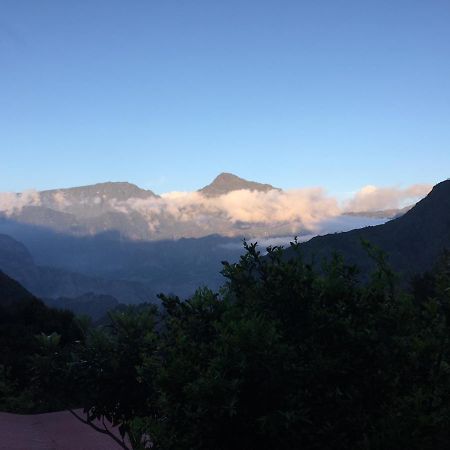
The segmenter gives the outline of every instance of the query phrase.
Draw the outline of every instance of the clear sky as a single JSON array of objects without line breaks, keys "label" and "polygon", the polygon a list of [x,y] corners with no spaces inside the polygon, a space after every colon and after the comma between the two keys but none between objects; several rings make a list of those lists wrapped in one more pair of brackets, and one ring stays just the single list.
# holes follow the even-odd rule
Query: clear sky
[{"label": "clear sky", "polygon": [[72,186],[104,181],[129,181],[158,192],[198,189],[223,171],[286,188],[320,185],[339,195],[367,184],[394,185],[439,181],[450,176],[450,0],[186,0],[182,1],[162,0],[0,0],[0,192]]}]

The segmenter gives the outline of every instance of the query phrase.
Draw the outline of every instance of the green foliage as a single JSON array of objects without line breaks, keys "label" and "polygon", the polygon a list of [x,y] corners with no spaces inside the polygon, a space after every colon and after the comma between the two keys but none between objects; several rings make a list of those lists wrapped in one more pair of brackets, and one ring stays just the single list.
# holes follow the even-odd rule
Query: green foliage
[{"label": "green foliage", "polygon": [[[0,404],[2,410],[24,413],[29,412],[39,412],[62,409],[66,403],[60,400],[58,394],[62,392],[63,387],[60,376],[65,373],[65,364],[68,360],[68,349],[73,342],[80,339],[82,335],[81,330],[72,313],[46,307],[41,301],[30,296],[10,303],[1,303],[0,308]],[[56,364],[60,365],[59,373],[54,370]],[[60,391],[55,391],[59,385]]]},{"label": "green foliage", "polygon": [[130,307],[123,311],[111,313],[109,326],[101,329],[93,329],[75,351],[72,362],[68,369],[68,380],[74,394],[72,401],[83,407],[90,423],[95,419],[107,420],[114,426],[118,426],[123,438],[126,434],[133,444],[133,448],[137,448],[144,434],[141,423],[143,418],[152,413],[152,407],[156,398],[153,393],[152,380],[143,379],[140,375],[139,368],[145,359],[150,359],[156,350],[156,335],[155,331],[156,309],[152,307],[138,309]]},{"label": "green foliage", "polygon": [[34,405],[32,396],[30,390],[21,390],[16,382],[10,373],[10,369],[0,365],[0,410],[3,411],[20,412],[33,410]]},{"label": "green foliage", "polygon": [[[63,376],[90,419],[106,419],[119,427],[123,435],[127,435],[134,449],[148,448],[168,450],[294,449],[445,449],[449,447],[450,411],[450,255],[445,255],[432,273],[412,280],[410,292],[401,291],[383,253],[364,243],[377,268],[368,281],[361,284],[356,267],[347,264],[336,254],[319,269],[304,262],[297,242],[293,242],[288,255],[279,247],[269,247],[263,257],[255,244],[245,244],[246,252],[236,264],[224,263],[225,284],[219,294],[202,288],[187,300],[162,295],[162,312],[152,308],[131,309],[112,315],[111,326],[89,331],[76,347]],[[46,337],[41,344],[48,349],[39,363],[48,364],[45,354],[58,359],[51,337]]]},{"label": "green foliage", "polygon": [[[448,424],[448,410],[444,401],[449,383],[443,376],[443,360],[449,361],[449,355],[442,355],[448,343],[442,340],[448,333],[444,304],[448,306],[448,299],[441,298],[439,306],[433,298],[414,298],[396,290],[395,279],[382,254],[366,245],[378,267],[366,285],[358,284],[356,268],[347,266],[337,255],[318,272],[302,262],[298,244],[293,242],[294,257],[288,260],[280,247],[270,248],[263,258],[255,245],[246,245],[246,253],[237,264],[225,264],[223,274],[228,280],[220,298],[202,290],[186,304],[165,298],[168,327],[162,343],[164,350],[158,381],[165,400],[161,405],[165,428],[161,434],[161,448],[233,449],[308,448],[436,448],[441,444],[440,437]],[[448,288],[448,279],[440,283]]]}]

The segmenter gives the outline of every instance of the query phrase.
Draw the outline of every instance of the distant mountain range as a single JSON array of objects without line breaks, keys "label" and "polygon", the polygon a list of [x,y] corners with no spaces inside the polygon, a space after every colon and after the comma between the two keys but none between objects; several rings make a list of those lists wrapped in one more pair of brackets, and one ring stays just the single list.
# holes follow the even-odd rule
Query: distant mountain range
[{"label": "distant mountain range", "polygon": [[166,207],[166,200],[151,191],[142,189],[135,185],[125,182],[109,182],[86,186],[37,192],[32,195],[28,193],[16,194],[16,198],[11,198],[11,208],[0,212],[3,221],[23,223],[42,227],[67,234],[79,236],[94,235],[110,231],[118,233],[125,238],[144,240],[170,239],[184,237],[199,237],[217,233],[225,235],[239,235],[243,224],[233,224],[219,211],[205,211],[200,198],[211,199],[238,190],[245,190],[266,192],[274,188],[269,185],[248,181],[227,173],[222,173],[208,185],[198,191],[199,198],[192,199],[198,204],[182,206],[176,212]]},{"label": "distant mountain range", "polygon": [[[87,237],[75,237],[23,225],[22,233],[41,260],[51,264],[36,263],[33,257],[24,245],[7,235],[0,235],[0,270],[21,283],[27,290],[44,299],[49,305],[68,308],[78,313],[86,313],[97,319],[103,316],[107,309],[114,308],[120,303],[135,303],[156,301],[156,292],[174,292],[182,296],[188,296],[198,287],[206,285],[216,290],[223,281],[220,274],[221,260],[235,261],[242,251],[240,239],[213,235],[203,238],[148,242],[124,240],[109,234]],[[335,252],[342,254],[347,262],[357,264],[364,276],[373,268],[373,264],[360,243],[365,240],[385,251],[393,268],[406,279],[410,276],[430,269],[445,249],[450,247],[450,180],[435,185],[429,195],[400,217],[380,225],[316,237],[301,245],[302,256],[318,263]],[[23,296],[32,295],[23,291],[3,273],[3,291],[3,302],[15,296],[15,291]]]},{"label": "distant mountain range", "polygon": [[156,295],[149,287],[143,284],[131,281],[118,279],[110,279],[93,275],[91,276],[60,268],[37,265],[27,248],[22,244],[9,236],[0,234],[0,269],[14,279],[35,295],[41,298],[72,297],[78,297],[86,293],[109,295],[116,297],[125,303],[137,303],[145,301],[152,301],[156,300]]},{"label": "distant mountain range", "polygon": [[[333,211],[327,219],[311,230],[306,226],[314,222],[316,208],[319,218],[335,206],[327,200],[323,201],[320,191],[307,191],[309,204],[300,196],[292,195],[270,185],[245,180],[229,173],[222,173],[210,184],[195,192],[159,195],[126,182],[111,182],[82,187],[0,195],[0,270],[15,279],[34,295],[55,306],[60,305],[78,312],[86,312],[96,318],[119,303],[157,302],[157,293],[173,293],[183,297],[190,296],[200,285],[216,289],[223,283],[221,261],[235,262],[243,252],[242,238],[257,238],[261,245],[284,244],[298,234],[303,241],[316,235],[362,227],[368,224],[379,224],[405,213],[407,209],[371,212],[356,212],[340,215]],[[413,256],[397,247],[415,239],[411,231],[397,231],[398,218],[383,226],[317,238],[304,245],[305,254],[327,255],[335,247],[357,262],[366,263],[358,243],[359,236],[367,236],[376,243],[386,244],[394,232],[397,243],[389,243],[385,246],[394,253],[393,259],[403,271],[401,255],[408,254],[404,262],[410,264],[412,270],[426,268],[443,244],[439,239],[445,231],[438,229],[429,230],[435,246],[427,242],[425,249],[414,248],[414,253],[431,253],[426,258],[419,255],[412,264]],[[420,203],[400,219],[414,215]],[[418,224],[418,235],[429,228]],[[302,214],[313,217],[310,221],[303,221]],[[428,215],[437,217],[440,213],[428,211]],[[294,216],[284,213],[294,211]]]},{"label": "distant mountain range", "polygon": [[[4,194],[0,202],[0,232],[6,233],[17,224],[26,224],[74,236],[91,236],[111,232],[125,239],[140,240],[157,240],[204,237],[213,234],[232,236],[260,237],[311,234],[317,221],[337,215],[336,207],[324,199],[322,204],[316,193],[310,193],[309,206],[304,204],[304,198],[289,194],[271,185],[246,180],[229,173],[221,173],[208,185],[195,192],[187,193],[171,193],[160,196],[151,191],[126,182],[109,182],[79,187],[13,194]],[[389,218],[402,214],[401,210],[347,213],[358,217]],[[275,208],[282,204],[286,206]]]},{"label": "distant mountain range", "polygon": [[121,303],[155,302],[157,293],[175,293],[181,296],[189,296],[200,286],[219,287],[222,282],[220,273],[222,260],[236,261],[242,251],[242,241],[238,238],[229,238],[213,235],[204,238],[146,242],[119,239],[115,234],[84,237],[77,237],[27,226],[16,231],[32,249],[33,256],[25,245],[10,236],[0,234],[0,269],[19,282],[35,295],[45,300],[60,298],[63,303],[74,305],[71,299],[81,302],[86,300],[83,295],[95,296],[104,295],[112,297]]}]

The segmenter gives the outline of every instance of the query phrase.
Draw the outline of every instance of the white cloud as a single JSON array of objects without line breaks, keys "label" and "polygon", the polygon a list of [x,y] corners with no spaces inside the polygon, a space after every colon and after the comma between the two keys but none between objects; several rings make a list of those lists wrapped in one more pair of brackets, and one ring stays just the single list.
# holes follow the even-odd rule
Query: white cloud
[{"label": "white cloud", "polygon": [[58,208],[61,209],[62,209],[70,205],[70,203],[66,197],[65,198],[64,192],[60,191],[58,191],[53,194],[53,201]]},{"label": "white cloud", "polygon": [[258,223],[262,224],[295,222],[307,226],[311,226],[327,217],[331,217],[339,214],[340,210],[336,199],[327,195],[322,188],[310,188],[283,192],[276,190],[265,192],[242,190],[233,191],[218,197],[207,197],[198,192],[172,192],[164,194],[160,198],[138,199],[131,199],[124,202],[118,202],[114,205],[119,211],[128,208],[137,211],[148,218],[154,217],[163,214],[169,215],[181,222],[195,221],[200,222],[211,216],[219,217],[232,223]]},{"label": "white cloud", "polygon": [[367,185],[360,190],[349,200],[345,203],[344,208],[347,211],[375,211],[400,208],[415,203],[428,194],[432,190],[432,185],[424,184],[416,184],[406,188],[392,187],[378,187],[371,185]]},{"label": "white cloud", "polygon": [[35,190],[27,190],[22,193],[18,194],[14,193],[0,193],[0,211],[4,212],[8,216],[15,213],[19,212],[26,206],[37,205],[41,205],[40,194]]},{"label": "white cloud", "polygon": [[[216,197],[208,197],[198,192],[169,192],[160,197],[134,198],[123,201],[113,199],[108,201],[97,196],[89,199],[70,200],[61,192],[56,192],[49,202],[36,191],[26,191],[21,194],[9,193],[0,194],[0,210],[9,215],[19,213],[25,206],[42,204],[41,199],[49,207],[74,214],[81,217],[89,206],[89,217],[111,211],[139,214],[146,220],[150,233],[178,236],[179,232],[188,236],[196,236],[213,233],[233,235],[245,233],[256,236],[270,236],[295,234],[300,231],[322,232],[323,224],[327,224],[345,211],[371,211],[398,208],[417,201],[431,190],[431,185],[421,185],[417,184],[406,188],[365,186],[350,199],[341,203],[322,188],[318,187],[285,191],[271,190],[266,192],[245,190],[238,190]],[[185,227],[178,227],[177,223],[184,223]]]}]

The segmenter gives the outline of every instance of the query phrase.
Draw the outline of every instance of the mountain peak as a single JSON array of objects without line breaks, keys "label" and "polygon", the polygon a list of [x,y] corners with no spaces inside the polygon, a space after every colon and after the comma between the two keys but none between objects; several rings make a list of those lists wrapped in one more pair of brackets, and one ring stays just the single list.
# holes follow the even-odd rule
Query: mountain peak
[{"label": "mountain peak", "polygon": [[208,185],[199,190],[199,192],[208,197],[217,197],[233,191],[245,189],[246,190],[266,192],[271,190],[278,189],[269,184],[264,184],[252,181],[249,181],[227,172],[222,172]]},{"label": "mountain peak", "polygon": [[221,172],[213,181],[213,182],[221,180],[229,181],[230,180],[240,180],[247,181],[243,179],[234,174],[227,172]]}]

